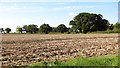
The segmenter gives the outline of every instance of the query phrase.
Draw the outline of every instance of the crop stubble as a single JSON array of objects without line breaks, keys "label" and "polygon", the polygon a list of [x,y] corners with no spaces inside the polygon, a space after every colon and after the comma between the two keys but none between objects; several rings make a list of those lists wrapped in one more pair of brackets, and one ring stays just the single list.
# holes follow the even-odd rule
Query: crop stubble
[{"label": "crop stubble", "polygon": [[118,34],[61,34],[63,35],[59,34],[56,35],[52,34],[45,35],[35,34],[6,34],[2,35],[2,64],[3,66],[7,66],[11,65],[12,66],[26,64],[34,63],[42,61],[55,60],[59,59],[62,60],[67,60],[69,58],[74,58],[78,56],[89,57],[96,56],[113,54],[117,54],[118,52]]}]

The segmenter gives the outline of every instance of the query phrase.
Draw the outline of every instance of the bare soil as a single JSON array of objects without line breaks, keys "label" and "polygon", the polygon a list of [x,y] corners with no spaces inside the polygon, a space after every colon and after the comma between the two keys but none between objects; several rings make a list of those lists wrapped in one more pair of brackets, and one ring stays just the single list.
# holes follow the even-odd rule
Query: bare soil
[{"label": "bare soil", "polygon": [[113,55],[118,53],[118,34],[55,34],[57,35],[51,34],[46,35],[34,34],[3,34],[2,37],[2,56],[1,58],[3,67],[4,66],[8,66],[23,65],[23,64],[25,65],[42,61],[57,60],[57,59],[64,60],[64,61],[70,58],[74,58],[80,56],[86,57],[99,56],[104,55],[108,55],[112,54]]}]

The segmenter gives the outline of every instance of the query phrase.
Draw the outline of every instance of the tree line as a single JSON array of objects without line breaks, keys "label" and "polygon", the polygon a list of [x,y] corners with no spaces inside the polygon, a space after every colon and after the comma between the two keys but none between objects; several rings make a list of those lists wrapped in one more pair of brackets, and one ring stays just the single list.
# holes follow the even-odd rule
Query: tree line
[{"label": "tree line", "polygon": [[[78,33],[85,33],[99,31],[104,31],[108,30],[111,31],[109,30],[119,31],[120,25],[118,22],[113,25],[114,24],[110,24],[108,20],[104,19],[103,20],[103,15],[99,14],[87,13],[79,13],[78,15],[73,18],[74,19],[70,21],[69,24],[71,27],[72,28],[67,27],[63,24],[61,24],[56,27],[52,27],[48,24],[42,24],[39,28],[38,25],[30,24],[32,25],[25,25],[22,27],[17,27],[16,30],[17,32],[22,33],[24,32],[34,34],[32,33],[37,33],[41,32],[47,34],[50,32],[59,32],[63,33],[65,32],[69,33],[73,32]],[[3,33],[5,33],[6,30],[6,33],[10,33],[11,29],[10,28],[6,28],[5,30],[2,28],[0,28],[0,32]]]}]

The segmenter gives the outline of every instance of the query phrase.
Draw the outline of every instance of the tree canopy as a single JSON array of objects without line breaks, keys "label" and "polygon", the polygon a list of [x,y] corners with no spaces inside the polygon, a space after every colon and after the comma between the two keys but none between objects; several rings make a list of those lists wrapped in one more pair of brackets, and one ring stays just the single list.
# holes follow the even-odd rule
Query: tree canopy
[{"label": "tree canopy", "polygon": [[46,34],[48,34],[51,30],[52,32],[52,26],[51,28],[49,24],[42,24],[40,27],[40,32],[42,32]]},{"label": "tree canopy", "polygon": [[100,14],[95,14],[85,13],[82,13],[78,14],[78,15],[74,17],[74,19],[70,21],[69,25],[72,25],[71,29],[69,30],[72,31],[84,33],[96,31],[103,31],[107,30],[107,29],[109,25],[109,24],[108,20],[102,18],[104,17]]},{"label": "tree canopy", "polygon": [[11,31],[11,29],[9,28],[7,28],[5,29],[6,33],[10,33]]},{"label": "tree canopy", "polygon": [[68,31],[68,28],[63,24],[61,24],[57,26],[56,30],[59,32],[63,33]]},{"label": "tree canopy", "polygon": [[4,32],[4,28],[0,28],[0,33],[3,33]]},{"label": "tree canopy", "polygon": [[28,34],[28,32],[32,34],[33,33],[37,33],[38,29],[37,27],[39,26],[33,24],[31,25],[27,25],[29,26],[25,25],[23,27],[23,31],[26,31]]}]

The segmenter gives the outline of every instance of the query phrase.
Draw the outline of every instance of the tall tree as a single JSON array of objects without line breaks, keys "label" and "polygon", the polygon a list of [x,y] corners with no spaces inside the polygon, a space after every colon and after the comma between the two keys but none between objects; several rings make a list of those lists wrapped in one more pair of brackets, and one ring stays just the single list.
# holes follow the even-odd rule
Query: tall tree
[{"label": "tall tree", "polygon": [[24,32],[25,30],[28,34],[28,27],[29,26],[25,25],[22,27]]},{"label": "tall tree", "polygon": [[33,33],[37,33],[38,29],[37,27],[39,26],[33,24],[31,25],[24,25],[23,27],[23,31],[26,31],[28,34],[28,32],[32,34]]},{"label": "tall tree", "polygon": [[39,26],[32,24],[34,25],[28,25],[28,31],[32,34],[33,33],[37,33],[37,29],[38,31],[37,27]]},{"label": "tall tree", "polygon": [[74,29],[75,33],[76,31],[84,33],[96,31],[103,31],[107,30],[107,29],[109,25],[109,24],[108,20],[102,18],[104,17],[100,14],[95,14],[85,13],[82,13],[78,14],[78,15],[74,17],[74,19],[70,21],[69,25],[72,25],[72,32]]},{"label": "tall tree", "polygon": [[63,24],[61,24],[57,26],[57,31],[63,33],[68,31],[68,28]]},{"label": "tall tree", "polygon": [[9,28],[7,28],[5,29],[6,33],[10,33],[11,31],[11,29]]},{"label": "tall tree", "polygon": [[52,32],[52,26],[51,28],[49,24],[42,24],[40,27],[40,32],[45,32],[43,33],[48,34],[51,30]]},{"label": "tall tree", "polygon": [[0,32],[3,33],[4,32],[4,28],[0,28]]}]

